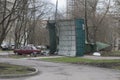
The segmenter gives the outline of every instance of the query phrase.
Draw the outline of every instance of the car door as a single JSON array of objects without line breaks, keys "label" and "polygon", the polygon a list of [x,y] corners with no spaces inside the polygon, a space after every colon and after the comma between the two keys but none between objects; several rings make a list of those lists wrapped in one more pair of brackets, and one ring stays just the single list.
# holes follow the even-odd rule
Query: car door
[{"label": "car door", "polygon": [[27,48],[24,46],[22,50],[22,54],[26,54],[27,52]]},{"label": "car door", "polygon": [[26,50],[26,54],[31,54],[32,53],[32,49],[31,46],[27,46]]},{"label": "car door", "polygon": [[33,53],[33,50],[31,46],[29,48],[29,52],[28,50],[29,54]]}]

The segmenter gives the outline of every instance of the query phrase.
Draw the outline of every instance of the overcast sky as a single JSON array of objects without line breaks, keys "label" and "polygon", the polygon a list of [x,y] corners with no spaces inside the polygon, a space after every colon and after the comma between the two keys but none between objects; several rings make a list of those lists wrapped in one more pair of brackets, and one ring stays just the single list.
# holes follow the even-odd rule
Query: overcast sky
[{"label": "overcast sky", "polygon": [[[58,7],[59,9],[63,9],[66,8],[66,0],[58,0]],[[54,4],[56,4],[56,0],[52,0],[50,1]]]}]

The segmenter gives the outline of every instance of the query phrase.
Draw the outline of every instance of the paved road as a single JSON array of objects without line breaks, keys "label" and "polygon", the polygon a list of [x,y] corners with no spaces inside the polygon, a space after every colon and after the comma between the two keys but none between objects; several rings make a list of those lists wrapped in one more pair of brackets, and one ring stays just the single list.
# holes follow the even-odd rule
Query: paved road
[{"label": "paved road", "polygon": [[0,58],[0,62],[5,62],[13,64],[24,65],[38,68],[40,72],[41,73],[35,76],[21,78],[5,79],[0,79],[1,80],[120,80],[120,72],[119,70],[115,70],[102,68],[87,66],[82,65],[68,64],[58,63],[46,62],[34,60],[17,59],[4,58]]},{"label": "paved road", "polygon": [[0,56],[9,56],[7,55],[15,54],[11,51],[0,51]]}]

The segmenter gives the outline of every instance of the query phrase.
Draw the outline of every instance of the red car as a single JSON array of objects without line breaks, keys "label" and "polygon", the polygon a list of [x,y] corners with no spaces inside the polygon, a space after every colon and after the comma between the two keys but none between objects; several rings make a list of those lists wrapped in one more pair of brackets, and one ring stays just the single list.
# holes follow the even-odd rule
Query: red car
[{"label": "red car", "polygon": [[40,53],[42,52],[35,47],[33,46],[25,46],[19,49],[16,49],[15,48],[14,53],[19,55],[26,54],[35,55]]}]

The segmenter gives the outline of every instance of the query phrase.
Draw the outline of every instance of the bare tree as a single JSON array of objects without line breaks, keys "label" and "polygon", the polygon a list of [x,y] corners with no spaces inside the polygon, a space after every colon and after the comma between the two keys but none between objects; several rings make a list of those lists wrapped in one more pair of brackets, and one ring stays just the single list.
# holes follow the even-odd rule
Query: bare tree
[{"label": "bare tree", "polygon": [[97,14],[97,10],[98,0],[91,0],[93,1],[88,1],[88,3],[91,9],[91,15],[88,16],[91,16],[91,20],[90,18],[93,28],[93,43],[97,44],[96,43],[96,36],[98,29],[98,27],[101,27],[99,25],[101,24],[106,15],[109,10],[110,2],[110,0],[109,0],[109,4],[108,4],[106,9],[104,13],[103,13],[99,15],[101,16],[103,17],[97,17],[99,16],[98,12]]},{"label": "bare tree", "polygon": [[[30,13],[31,17],[31,22],[29,30],[28,39],[29,41],[28,42],[32,44],[35,44],[37,39],[36,35],[40,33],[38,31],[37,34],[35,30],[38,29],[43,29],[41,28],[37,28],[42,26],[41,25],[37,25],[38,21],[40,22],[38,23],[41,23],[45,21],[45,20],[42,19],[48,18],[51,13],[52,9],[52,7],[53,7],[51,3],[43,1],[32,1],[31,4],[32,4],[32,8],[30,9],[32,9]],[[41,35],[43,35],[42,33]]]},{"label": "bare tree", "polygon": [[107,25],[109,24],[105,25],[106,23],[105,22],[107,21],[105,21],[107,18],[111,3],[111,0],[106,1],[108,2],[104,1],[105,2],[101,3],[103,7],[102,8],[104,9],[99,10],[98,8],[100,4],[99,5],[100,1],[101,0],[72,0],[74,1],[70,1],[72,2],[70,3],[74,5],[70,5],[70,8],[72,7],[72,9],[70,9],[72,11],[68,11],[72,13],[69,13],[73,15],[73,18],[84,18],[85,20],[86,29],[87,35],[86,33],[86,38],[88,42],[96,44],[96,41],[99,41],[99,38],[104,38],[99,36],[101,35],[97,35],[101,32],[100,31],[103,27],[100,26],[108,27],[110,25]]},{"label": "bare tree", "polygon": [[[12,27],[13,22],[14,22],[17,17],[14,16],[16,5],[17,7],[17,0],[14,1],[14,3],[12,3],[6,0],[1,0],[0,3],[0,7],[1,9],[0,14],[1,12],[0,17],[0,46],[1,44],[5,38],[7,34],[10,30]],[[11,5],[12,6],[8,6],[9,2]]]},{"label": "bare tree", "polygon": [[[18,0],[19,5],[18,6],[16,9],[17,9],[16,14],[18,17],[15,22],[15,29],[14,27],[15,31],[14,30],[15,38],[15,47],[17,48],[21,45],[22,41],[24,41],[24,38],[26,38],[27,24],[28,20],[27,19],[27,14],[28,4],[28,0]],[[25,44],[26,43],[24,43],[24,44]]]},{"label": "bare tree", "polygon": [[[23,0],[19,2],[18,12],[17,10],[16,15],[20,15],[19,16],[16,21],[15,26],[16,24],[15,29],[15,34],[14,32],[15,37],[15,41],[16,47],[17,48],[21,46],[22,43],[22,45],[31,44],[37,44],[42,42],[39,42],[39,38],[40,36],[38,37],[37,35],[46,35],[42,33],[42,34],[40,33],[40,29],[42,28],[38,28],[42,26],[41,25],[40,23],[45,20],[42,20],[49,16],[46,15],[50,14],[50,12],[52,8],[51,4],[47,2],[34,0],[30,0],[26,1]],[[39,22],[39,26],[38,24]]]}]

